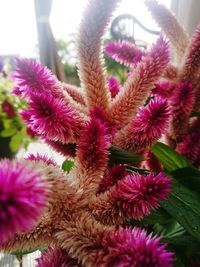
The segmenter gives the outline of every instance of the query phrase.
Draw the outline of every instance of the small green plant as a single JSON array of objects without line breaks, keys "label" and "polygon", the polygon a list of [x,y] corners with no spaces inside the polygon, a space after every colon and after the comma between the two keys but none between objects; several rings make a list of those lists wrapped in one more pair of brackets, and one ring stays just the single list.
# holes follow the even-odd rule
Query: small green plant
[{"label": "small green plant", "polygon": [[14,83],[11,78],[8,68],[10,68],[9,64],[1,62],[0,71],[0,129],[0,139],[4,144],[8,142],[8,150],[12,153],[16,153],[20,147],[27,147],[28,145],[35,137],[34,133],[29,129],[25,125],[19,114],[20,111],[27,107],[27,103],[24,100],[20,99],[13,94],[12,95],[12,91],[14,87]]}]

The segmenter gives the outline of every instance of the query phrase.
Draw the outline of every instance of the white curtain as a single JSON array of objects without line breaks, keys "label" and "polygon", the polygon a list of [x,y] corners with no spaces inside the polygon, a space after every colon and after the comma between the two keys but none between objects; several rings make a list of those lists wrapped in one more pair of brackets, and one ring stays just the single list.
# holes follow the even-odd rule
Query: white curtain
[{"label": "white curtain", "polygon": [[191,35],[195,32],[194,31],[198,24],[200,24],[200,1],[198,0],[171,0],[171,8],[172,10],[175,14],[180,23],[184,26],[185,30],[187,31],[189,35]]}]

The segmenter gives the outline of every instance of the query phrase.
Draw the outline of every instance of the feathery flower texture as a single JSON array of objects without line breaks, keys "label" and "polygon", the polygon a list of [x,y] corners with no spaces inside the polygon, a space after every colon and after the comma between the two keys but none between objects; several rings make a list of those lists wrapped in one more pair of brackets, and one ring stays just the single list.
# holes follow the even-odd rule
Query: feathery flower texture
[{"label": "feathery flower texture", "polygon": [[[167,245],[160,242],[160,238],[138,227],[125,227],[132,219],[136,224],[160,206],[160,201],[166,201],[171,188],[171,180],[161,172],[162,167],[150,153],[149,148],[162,137],[196,166],[200,167],[199,120],[194,114],[200,111],[200,90],[199,53],[200,37],[199,28],[190,41],[186,33],[167,9],[153,0],[147,1],[147,5],[153,16],[162,28],[169,42],[161,35],[148,51],[144,51],[124,41],[107,44],[104,52],[131,68],[126,82],[121,86],[115,77],[107,77],[103,59],[102,37],[119,0],[89,0],[80,26],[77,45],[79,74],[81,83],[81,88],[59,82],[49,70],[32,60],[18,59],[15,77],[17,84],[15,93],[26,99],[29,105],[28,109],[22,111],[21,116],[32,132],[54,149],[63,155],[74,159],[74,168],[68,173],[64,172],[51,160],[43,156],[31,155],[24,161],[10,162],[6,160],[0,162],[0,229],[1,249],[7,252],[32,250],[38,247],[49,247],[37,261],[38,267],[65,267],[72,266],[95,267],[173,267],[173,253],[168,252]],[[145,164],[150,168],[148,175],[131,171],[123,161],[113,166],[110,155],[112,145],[131,152],[149,156]],[[169,41],[175,50],[178,65],[170,64]],[[134,161],[131,166],[137,170],[141,166],[134,166]]]},{"label": "feathery flower texture", "polygon": [[31,229],[40,217],[46,205],[47,199],[48,188],[43,176],[39,171],[35,170],[31,166],[27,166],[24,161],[23,163],[5,160],[0,161],[0,230],[0,243],[4,242],[10,238],[14,236],[15,232],[27,230]]}]

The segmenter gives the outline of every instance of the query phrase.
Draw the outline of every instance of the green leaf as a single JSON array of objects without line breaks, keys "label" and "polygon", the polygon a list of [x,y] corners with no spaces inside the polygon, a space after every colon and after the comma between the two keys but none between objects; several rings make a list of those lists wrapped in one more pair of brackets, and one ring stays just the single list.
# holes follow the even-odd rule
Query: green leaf
[{"label": "green leaf", "polygon": [[74,161],[69,160],[65,160],[62,164],[62,170],[65,172],[69,173],[72,169],[74,166]]},{"label": "green leaf", "polygon": [[12,137],[10,141],[10,144],[9,145],[12,152],[17,152],[19,149],[21,145],[23,140],[23,136],[22,133],[19,132],[13,136]]},{"label": "green leaf", "polygon": [[154,233],[155,233],[163,238],[176,238],[183,235],[185,233],[185,229],[176,221],[174,220],[172,220],[168,222],[166,221],[165,223],[161,224],[157,223],[153,225]]},{"label": "green leaf", "polygon": [[0,136],[6,138],[4,137],[9,137],[14,135],[17,131],[17,129],[13,127],[14,128],[7,128],[2,131],[1,130]]},{"label": "green leaf", "polygon": [[145,159],[140,155],[130,152],[124,150],[120,148],[113,146],[111,146],[109,150],[110,150],[111,154],[109,158],[111,166],[113,164],[118,164],[122,163],[133,164],[137,163]]},{"label": "green leaf", "polygon": [[200,239],[200,197],[197,193],[192,191],[181,184],[177,181],[173,179],[172,185],[172,189],[167,201],[161,201],[161,206],[179,222],[179,224],[183,226],[188,233],[190,233],[193,237],[198,239],[199,241]]},{"label": "green leaf", "polygon": [[12,124],[12,119],[3,119],[3,127],[6,128],[11,128]]},{"label": "green leaf", "polygon": [[150,170],[146,169],[139,168],[134,166],[129,166],[129,164],[126,168],[128,172],[134,173],[145,174],[149,174],[150,172]]},{"label": "green leaf", "polygon": [[170,175],[182,184],[186,186],[188,188],[199,193],[200,193],[200,171],[194,168],[188,167],[184,167],[186,168],[181,168],[174,171],[170,173]]},{"label": "green leaf", "polygon": [[151,149],[152,153],[158,158],[168,172],[171,172],[180,168],[189,167],[191,167],[191,164],[181,155],[168,146],[160,142],[158,142],[152,146]]}]

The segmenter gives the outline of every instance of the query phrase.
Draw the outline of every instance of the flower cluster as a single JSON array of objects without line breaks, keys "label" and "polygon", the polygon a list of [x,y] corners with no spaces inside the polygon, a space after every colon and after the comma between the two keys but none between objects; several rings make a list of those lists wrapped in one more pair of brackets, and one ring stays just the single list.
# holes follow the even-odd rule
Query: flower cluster
[{"label": "flower cluster", "polygon": [[[59,266],[103,266],[126,267],[130,266],[141,267],[171,267],[174,260],[173,253],[167,251],[167,246],[162,244],[159,238],[138,227],[127,227],[126,224],[132,221],[138,226],[140,221],[154,210],[160,207],[160,201],[166,201],[171,188],[171,179],[160,171],[161,167],[151,154],[148,148],[165,135],[167,141],[198,166],[200,147],[196,145],[195,152],[191,155],[192,142],[198,142],[195,129],[199,124],[199,120],[191,114],[199,111],[198,68],[199,61],[195,56],[198,50],[200,32],[196,32],[190,44],[187,36],[171,14],[162,6],[153,1],[147,3],[166,34],[175,48],[178,60],[183,59],[182,55],[189,51],[181,68],[170,64],[169,45],[165,38],[161,35],[148,51],[142,51],[127,42],[109,44],[105,51],[122,63],[130,66],[130,71],[126,82],[122,85],[113,77],[107,79],[102,55],[102,35],[119,0],[90,0],[79,29],[78,42],[78,63],[81,88],[59,82],[49,70],[32,60],[18,59],[15,77],[18,86],[15,92],[28,102],[29,108],[22,111],[21,115],[28,127],[54,149],[64,155],[74,159],[74,167],[68,174],[64,172],[52,161],[46,157],[30,155],[27,159],[27,164],[22,172],[25,182],[24,186],[15,188],[15,180],[20,186],[21,176],[18,170],[22,166],[14,163],[2,162],[0,166],[0,183],[3,178],[5,185],[0,191],[0,200],[2,204],[0,214],[4,225],[8,224],[8,230],[3,233],[0,227],[0,236],[4,236],[1,248],[5,251],[25,251],[44,246],[50,246],[38,261],[38,267]],[[122,162],[113,166],[110,161],[112,146],[149,157],[146,163],[151,167],[148,174],[133,172]],[[31,205],[30,218],[25,225],[22,213]],[[29,198],[24,191],[31,185],[34,198]],[[132,166],[139,169],[139,163],[132,162]],[[25,205],[20,202],[22,192]],[[174,29],[175,35],[171,33],[168,27]],[[163,12],[167,17],[165,22],[165,16],[158,16]],[[10,168],[2,168],[11,164]],[[9,225],[10,217],[13,221]],[[180,35],[183,41],[178,40]]]},{"label": "flower cluster", "polygon": [[[155,101],[160,98],[164,99],[168,102],[170,113],[169,126],[165,134],[166,143],[175,149],[193,163],[196,167],[200,167],[199,161],[200,155],[200,143],[198,137],[200,133],[199,117],[198,116],[200,108],[199,95],[200,95],[199,84],[200,74],[199,76],[200,63],[199,58],[200,36],[200,30],[199,26],[190,40],[184,30],[178,23],[175,18],[166,7],[154,1],[150,1],[146,0],[146,4],[155,20],[162,29],[164,33],[168,38],[175,51],[174,56],[176,60],[173,64],[169,64],[161,76],[160,80],[154,84],[154,88],[151,92],[151,97],[155,98]],[[121,63],[129,67],[132,72],[136,65],[139,65],[148,54],[150,52],[141,50],[133,44],[126,41],[112,41],[107,44],[104,50],[106,54]],[[129,139],[124,138],[126,134],[119,138],[122,146],[127,149],[131,148],[132,144],[130,144]],[[129,129],[129,133],[135,137],[135,128],[133,125],[133,130]],[[143,138],[147,141],[144,134],[139,137]],[[159,120],[159,116],[155,117]],[[141,147],[140,142],[138,147]],[[141,128],[143,128],[141,122]],[[162,128],[157,127],[161,130]]]}]

